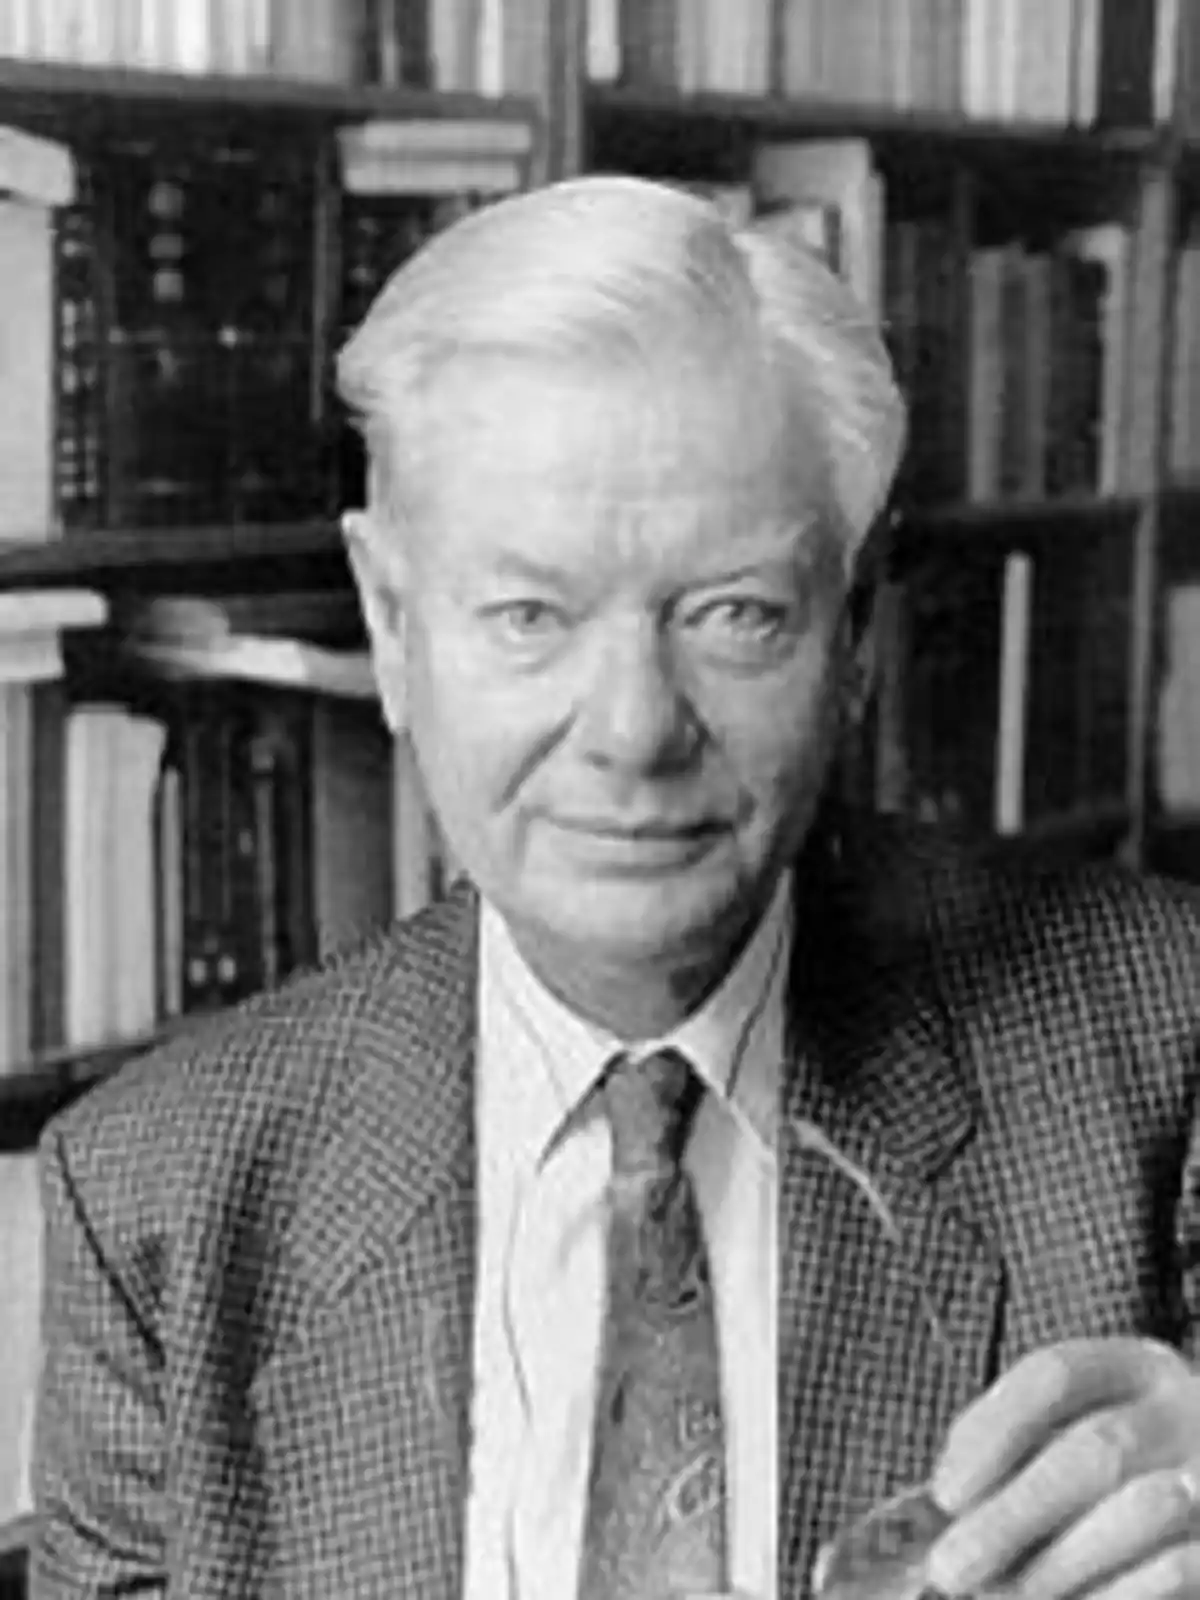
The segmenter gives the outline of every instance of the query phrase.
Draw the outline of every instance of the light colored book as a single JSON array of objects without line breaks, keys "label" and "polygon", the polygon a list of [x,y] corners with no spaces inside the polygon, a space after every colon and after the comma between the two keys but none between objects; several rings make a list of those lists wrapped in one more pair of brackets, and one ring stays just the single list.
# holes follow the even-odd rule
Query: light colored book
[{"label": "light colored book", "polygon": [[781,203],[826,205],[835,208],[840,219],[841,274],[866,309],[878,318],[882,308],[884,197],[882,178],[876,169],[870,144],[853,138],[767,144],[755,154],[753,182],[761,203],[773,209]]},{"label": "light colored book", "polygon": [[1103,267],[1106,276],[1102,303],[1100,333],[1102,356],[1099,480],[1095,486],[1099,493],[1118,493],[1125,485],[1126,395],[1129,389],[1128,348],[1133,308],[1131,290],[1133,243],[1130,229],[1121,223],[1113,222],[1074,231],[1066,236],[1063,247],[1068,253]]},{"label": "light colored book", "polygon": [[281,688],[299,689],[343,699],[375,700],[378,692],[367,651],[331,649],[302,640],[241,634],[206,641],[154,642],[129,642],[127,653],[165,678],[237,680]]},{"label": "light colored book", "polygon": [[30,1468],[35,1393],[41,1358],[41,1304],[43,1275],[42,1218],[34,1154],[0,1154],[0,1292],[5,1297],[2,1330],[4,1358],[0,1365],[0,1524],[32,1511]]},{"label": "light colored book", "polygon": [[4,265],[5,294],[0,297],[0,458],[0,540],[46,541],[53,533],[53,405],[54,338],[52,213],[44,206],[17,199],[0,197],[0,258]]},{"label": "light colored book", "polygon": [[1002,572],[1001,625],[994,794],[994,829],[1002,837],[1019,836],[1026,822],[1025,780],[1034,571],[1032,558],[1021,551],[1007,555]]},{"label": "light colored book", "polygon": [[338,141],[343,185],[350,194],[504,194],[523,187],[533,144],[531,127],[515,121],[461,121],[449,119],[404,121],[375,120],[339,130]]},{"label": "light colored book", "polygon": [[64,765],[63,932],[63,1040],[69,1048],[102,1043],[114,1035],[113,1002],[117,979],[115,953],[111,937],[113,873],[117,837],[116,786],[117,738],[123,710],[114,706],[75,707],[66,719]]}]

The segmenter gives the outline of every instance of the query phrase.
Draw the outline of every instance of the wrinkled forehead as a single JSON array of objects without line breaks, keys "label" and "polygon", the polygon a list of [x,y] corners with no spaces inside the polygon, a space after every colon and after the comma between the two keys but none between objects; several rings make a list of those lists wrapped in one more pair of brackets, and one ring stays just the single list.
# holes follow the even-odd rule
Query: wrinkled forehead
[{"label": "wrinkled forehead", "polygon": [[415,467],[431,505],[462,513],[471,501],[571,495],[629,505],[710,500],[777,516],[811,516],[819,511],[825,475],[818,435],[768,364],[751,360],[724,363],[682,353],[673,361],[552,362],[496,356],[450,367],[437,383]]}]

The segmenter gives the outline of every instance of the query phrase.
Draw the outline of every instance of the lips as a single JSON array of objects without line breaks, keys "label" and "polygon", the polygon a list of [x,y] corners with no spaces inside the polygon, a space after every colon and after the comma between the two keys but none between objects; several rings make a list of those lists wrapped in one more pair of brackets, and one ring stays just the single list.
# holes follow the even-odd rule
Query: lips
[{"label": "lips", "polygon": [[695,821],[669,822],[658,819],[630,822],[599,818],[558,818],[558,825],[571,831],[623,841],[664,841],[699,838],[718,831],[718,825],[711,821]]},{"label": "lips", "polygon": [[619,845],[662,845],[672,843],[693,843],[721,832],[720,823],[708,821],[665,822],[658,818],[635,822],[615,821],[610,818],[581,818],[572,815],[571,818],[555,818],[555,822],[570,834],[583,834],[598,840],[608,840]]}]

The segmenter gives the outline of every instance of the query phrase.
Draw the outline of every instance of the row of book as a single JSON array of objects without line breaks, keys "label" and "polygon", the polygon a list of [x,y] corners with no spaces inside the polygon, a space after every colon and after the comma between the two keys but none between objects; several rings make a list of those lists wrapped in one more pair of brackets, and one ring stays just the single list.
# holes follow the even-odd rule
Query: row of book
[{"label": "row of book", "polygon": [[[823,97],[853,104],[1067,124],[1149,123],[1169,117],[1175,95],[1181,30],[1200,26],[1180,0],[850,0],[589,0],[587,61],[592,79],[680,90]],[[94,0],[10,0],[0,13],[0,56],[219,75],[273,75],[343,84],[414,85],[491,94],[538,91],[549,55],[550,0]]]},{"label": "row of book", "polygon": [[[124,140],[72,160],[69,202],[0,201],[0,231],[10,292],[0,314],[38,392],[51,382],[53,471],[47,479],[40,451],[13,448],[11,458],[54,489],[51,516],[64,528],[236,524],[326,515],[362,492],[359,446],[331,391],[333,353],[393,269],[426,239],[470,208],[521,184],[532,135],[524,124],[457,124],[449,119],[347,130],[341,142],[340,181],[333,191],[319,180],[320,152],[302,140],[257,145],[231,138]],[[27,409],[27,389],[10,423],[14,429],[42,427]]]},{"label": "row of book", "polygon": [[0,1524],[29,1510],[30,1409],[40,1352],[41,1217],[35,1163],[17,1101],[8,1098],[59,1054],[113,1046],[143,1048],[185,1017],[231,1003],[346,945],[442,892],[449,869],[405,741],[394,745],[382,724],[364,657],[356,647],[315,644],[282,631],[296,625],[345,632],[324,596],[229,597],[220,604],[157,599],[107,633],[109,606],[95,594],[60,592],[0,595],[0,1283],[5,1360],[0,1364]]},{"label": "row of book", "polygon": [[[943,209],[890,215],[887,189],[865,141],[833,140],[771,145],[757,157],[754,183],[718,189],[720,204],[738,218],[786,205],[808,237],[880,317],[911,413],[911,439],[896,497],[905,506],[1053,499],[1116,492],[1123,486],[1128,331],[1133,248],[1130,229],[1116,222],[1068,230],[1048,243],[1017,240],[982,245],[961,237],[954,219]],[[1190,286],[1200,303],[1200,282]]]},{"label": "row of book", "polygon": [[962,826],[970,833],[1014,837],[1107,808],[1117,813],[1126,801],[1133,530],[1127,521],[1068,541],[1038,540],[1033,547],[1006,550],[981,544],[930,554],[891,586],[881,610],[886,623],[889,607],[899,620],[900,639],[880,641],[889,654],[883,713],[893,719],[878,752],[874,800],[881,808]]},{"label": "row of book", "polygon": [[546,48],[547,0],[288,0],[6,0],[0,11],[0,56],[80,65],[232,76],[273,76],[331,84],[427,87],[484,94],[531,93],[540,83]]},{"label": "row of book", "polygon": [[70,694],[61,683],[8,682],[0,694],[0,963],[0,1070],[27,1068],[39,1050],[138,1039],[183,1014],[226,1006],[285,977],[440,892],[440,852],[405,745],[394,746],[381,718],[363,656],[274,635],[243,634],[213,624],[179,630],[169,601],[158,601],[143,621],[73,647],[87,652],[71,676],[87,689]]},{"label": "row of book", "polygon": [[[943,213],[888,216],[886,186],[866,142],[839,140],[774,145],[759,154],[752,184],[698,186],[735,222],[783,209],[800,234],[880,317],[911,412],[911,440],[897,490],[900,503],[1033,501],[1115,492],[1123,481],[1132,240],[1128,228],[1116,223],[1071,230],[1050,244],[1021,241],[973,246]],[[1053,547],[1005,549],[965,534],[884,583],[879,603],[877,651],[883,664],[880,697],[863,747],[850,758],[849,780],[857,799],[871,806],[1006,836],[1104,804],[1118,811],[1124,802],[1129,670],[1131,529],[1124,525]]]},{"label": "row of book", "polygon": [[[198,152],[123,147],[106,163],[81,168],[77,198],[43,226],[27,206],[0,204],[0,231],[9,243],[12,337],[38,387],[52,375],[54,504],[43,514],[67,529],[254,523],[327,515],[361,496],[361,452],[331,390],[331,356],[395,265],[485,195],[345,193],[331,239],[328,208],[315,203],[312,166],[296,150],[271,155],[214,141]],[[881,314],[915,419],[902,495],[922,504],[1119,490],[1131,248],[1128,229],[1117,223],[1066,232],[1050,242],[982,244],[961,236],[948,209],[896,211],[866,141],[818,140],[766,146],[750,183],[720,191],[739,215],[784,204],[839,261],[856,292]],[[1181,318],[1196,317],[1200,286],[1185,274],[1180,283]],[[31,426],[26,389],[10,420],[15,430]],[[40,474],[39,455],[28,444],[11,456]],[[41,324],[28,310],[51,307]]]},{"label": "row of book", "polygon": [[1147,124],[1169,118],[1175,97],[1181,28],[1200,28],[1200,23],[1179,0],[862,0],[625,0],[591,0],[588,52],[592,78],[679,90],[823,98],[849,105],[951,113],[993,120],[1030,119],[1050,124]]}]

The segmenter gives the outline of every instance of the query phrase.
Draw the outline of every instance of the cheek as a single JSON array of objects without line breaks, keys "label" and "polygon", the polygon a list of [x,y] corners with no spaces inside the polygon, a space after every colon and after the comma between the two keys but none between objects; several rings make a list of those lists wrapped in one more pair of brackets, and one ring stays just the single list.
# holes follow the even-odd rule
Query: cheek
[{"label": "cheek", "polygon": [[409,683],[410,720],[419,758],[435,804],[452,827],[455,819],[471,827],[483,827],[489,818],[503,810],[525,771],[534,763],[544,722],[538,697],[517,692],[512,684],[477,668],[469,648],[449,634],[439,636],[433,649],[414,640]]},{"label": "cheek", "polygon": [[709,685],[698,693],[698,709],[715,746],[744,791],[769,810],[785,807],[822,780],[833,742],[836,717],[833,682],[826,658],[815,657],[798,661],[792,670],[768,682],[761,680],[751,685]]}]

